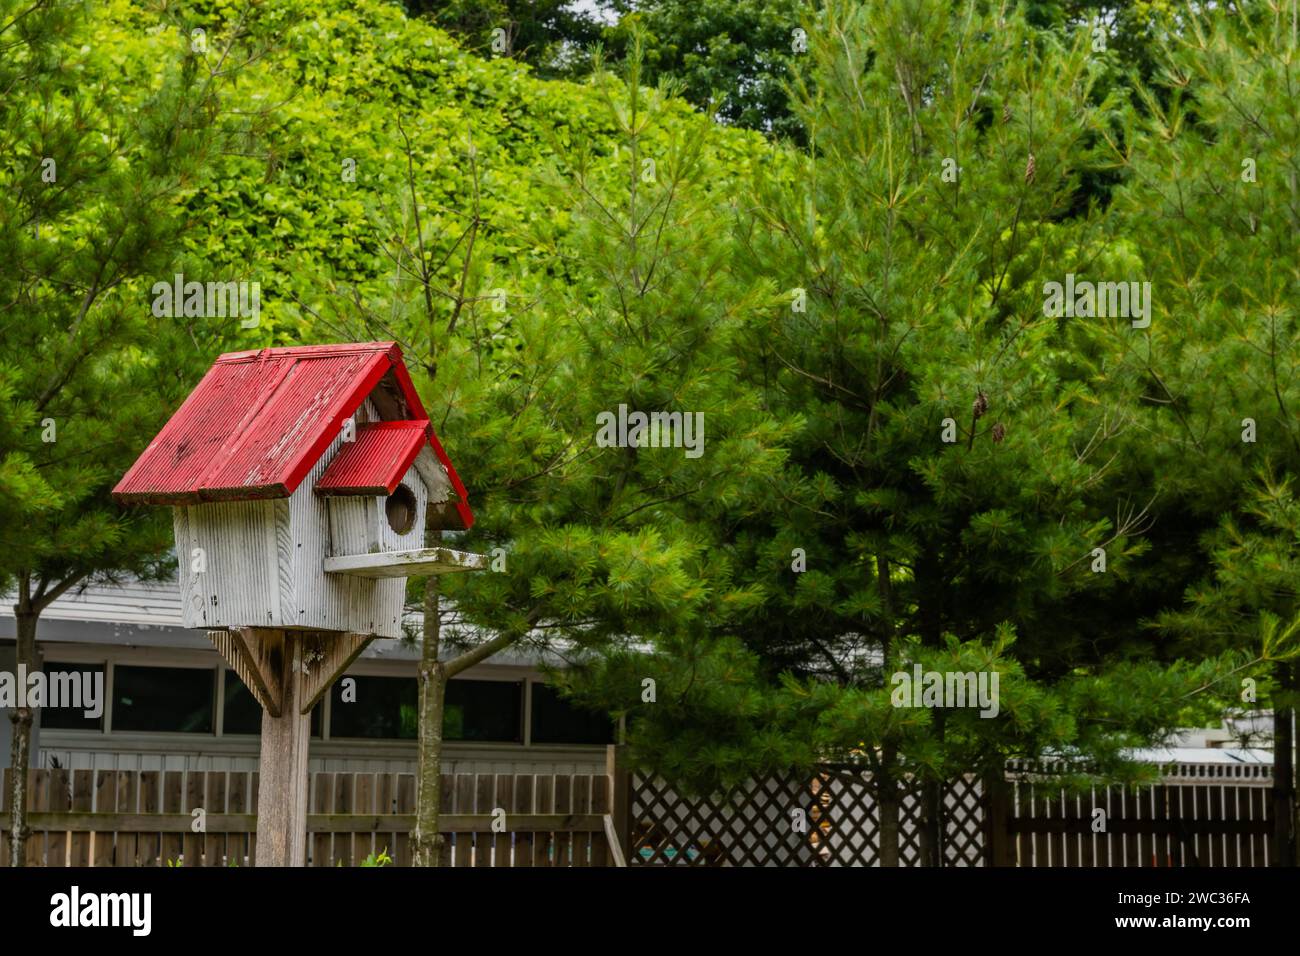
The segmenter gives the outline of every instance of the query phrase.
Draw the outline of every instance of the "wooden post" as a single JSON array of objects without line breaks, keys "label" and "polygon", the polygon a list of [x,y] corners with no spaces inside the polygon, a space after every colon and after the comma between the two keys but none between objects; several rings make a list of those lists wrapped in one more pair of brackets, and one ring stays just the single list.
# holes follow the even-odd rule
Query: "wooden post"
[{"label": "wooden post", "polygon": [[608,745],[607,750],[607,774],[610,790],[610,813],[613,834],[619,843],[617,848],[612,847],[616,859],[620,853],[625,865],[630,865],[636,848],[632,846],[630,795],[630,772],[625,765],[625,747],[618,745]]},{"label": "wooden post", "polygon": [[304,714],[302,706],[305,684],[304,638],[295,632],[271,632],[280,637],[279,688],[280,712],[278,716],[264,708],[262,721],[255,859],[254,865],[260,867],[306,866],[306,821],[308,801],[308,754],[310,738],[310,707]]},{"label": "wooden post", "polygon": [[[1295,709],[1275,704],[1273,718],[1274,722],[1273,749],[1274,756],[1273,777],[1271,790],[1273,827],[1271,852],[1272,866],[1293,867],[1297,865],[1296,808],[1295,767],[1293,761]],[[1284,691],[1295,691],[1300,685],[1295,666],[1286,662],[1278,662],[1275,667],[1275,674],[1279,688]]]},{"label": "wooden post", "polygon": [[209,632],[210,640],[243,681],[263,709],[259,774],[255,866],[306,866],[309,750],[311,711],[339,675],[347,669],[370,641],[368,636],[338,632],[319,632],[256,628]]},{"label": "wooden post", "polygon": [[1011,789],[1003,774],[989,773],[983,777],[985,820],[984,838],[985,842],[985,865],[995,867],[1015,867],[1017,863],[1015,837],[1010,831],[1011,802],[1012,798]]}]

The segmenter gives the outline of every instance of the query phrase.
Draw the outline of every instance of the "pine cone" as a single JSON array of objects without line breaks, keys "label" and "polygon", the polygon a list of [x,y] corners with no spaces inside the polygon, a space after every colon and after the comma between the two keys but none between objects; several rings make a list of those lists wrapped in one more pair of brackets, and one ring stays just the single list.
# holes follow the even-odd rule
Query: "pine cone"
[{"label": "pine cone", "polygon": [[1004,440],[1006,431],[1002,423],[996,423],[993,427],[991,432],[993,441],[996,443],[1000,443]]},{"label": "pine cone", "polygon": [[1010,122],[1012,118],[1012,111],[1009,105],[1004,105],[1002,113],[1002,121],[1004,125]]},{"label": "pine cone", "polygon": [[1035,177],[1036,167],[1034,154],[1030,153],[1027,162],[1025,172],[1025,183],[1032,183]]},{"label": "pine cone", "polygon": [[977,396],[973,404],[973,417],[977,420],[985,414],[988,408],[988,400],[986,394],[981,390],[977,392]]}]

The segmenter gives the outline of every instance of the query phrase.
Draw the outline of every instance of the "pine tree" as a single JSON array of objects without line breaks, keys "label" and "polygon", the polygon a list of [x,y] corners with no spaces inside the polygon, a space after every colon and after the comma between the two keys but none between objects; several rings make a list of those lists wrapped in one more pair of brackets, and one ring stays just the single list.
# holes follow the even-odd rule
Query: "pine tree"
[{"label": "pine tree", "polygon": [[[881,862],[898,864],[898,816],[905,780],[922,783],[924,856],[934,866],[942,855],[942,782],[956,772],[1000,778],[1006,757],[1073,752],[1118,779],[1139,772],[1123,760],[1124,748],[1162,736],[1186,710],[1185,695],[1223,664],[1166,666],[1149,653],[1133,604],[1176,603],[1181,583],[1165,577],[1138,582],[1153,501],[1132,489],[1141,465],[1129,379],[1111,380],[1118,320],[1058,317],[1045,310],[1045,283],[1124,268],[1138,260],[1101,210],[1076,208],[1082,175],[1102,165],[1113,99],[1092,94],[1095,66],[1083,33],[1067,46],[1027,26],[1011,7],[885,1],[832,5],[810,33],[809,76],[796,87],[796,109],[810,135],[809,155],[774,160],[757,178],[754,204],[741,221],[738,257],[751,284],[769,289],[768,307],[748,323],[739,361],[776,421],[793,428],[789,466],[759,508],[735,522],[728,558],[765,600],[750,622],[687,650],[659,642],[650,662],[675,703],[635,712],[629,739],[643,759],[672,778],[706,788],[827,758],[857,760],[870,771],[882,814]],[[966,710],[897,707],[893,679],[918,664],[926,671],[999,673],[1001,705],[993,720]],[[623,689],[646,663],[631,656],[602,663],[597,682]]]},{"label": "pine tree", "polygon": [[[190,37],[174,30],[134,41],[124,49],[99,46],[79,4],[0,2],[0,107],[0,365],[0,589],[16,595],[17,664],[31,673],[39,668],[36,645],[39,616],[57,598],[97,574],[153,573],[171,545],[170,528],[153,515],[125,512],[110,501],[108,492],[160,426],[165,410],[179,400],[195,375],[195,331],[179,320],[159,320],[150,315],[149,283],[171,275],[186,220],[178,203],[195,184],[211,145],[218,90],[216,65],[193,53]],[[27,776],[33,707],[13,711],[12,787],[7,796],[12,865],[25,864]],[[154,72],[163,64],[161,82],[118,91],[123,71]]]},{"label": "pine tree", "polygon": [[[1157,52],[1159,69],[1129,120],[1118,158],[1131,182],[1119,196],[1141,248],[1156,304],[1150,328],[1131,342],[1123,360],[1140,378],[1146,430],[1156,439],[1153,465],[1165,495],[1179,500],[1191,527],[1201,529],[1209,574],[1189,590],[1187,608],[1160,617],[1162,639],[1189,656],[1227,649],[1245,657],[1244,669],[1216,688],[1229,703],[1271,702],[1276,720],[1274,789],[1277,857],[1295,864],[1293,721],[1298,687],[1294,636],[1300,605],[1287,575],[1300,557],[1291,487],[1300,464],[1300,354],[1295,305],[1300,288],[1300,123],[1289,88],[1297,59],[1300,4],[1289,0],[1189,12],[1178,32],[1169,32]],[[1260,682],[1260,697],[1247,696],[1239,681]]]},{"label": "pine tree", "polygon": [[[414,858],[419,865],[437,864],[442,715],[447,679],[513,645],[544,648],[574,659],[629,642],[699,634],[756,601],[756,595],[733,586],[723,513],[753,495],[779,467],[776,432],[730,359],[741,316],[758,303],[731,275],[729,221],[714,210],[733,201],[719,172],[733,157],[667,88],[645,88],[635,48],[617,76],[600,69],[593,78],[612,132],[605,142],[555,136],[556,162],[547,174],[557,218],[523,226],[487,216],[480,188],[493,175],[491,151],[474,146],[470,129],[460,145],[475,175],[458,215],[427,209],[420,200],[422,174],[413,158],[406,210],[388,219],[388,246],[398,267],[393,285],[380,299],[359,302],[340,285],[322,324],[346,329],[360,304],[362,328],[397,335],[424,376],[419,385],[437,428],[449,436],[478,520],[457,546],[489,555],[492,571],[425,582],[422,593],[420,749]],[[493,253],[512,242],[547,252],[546,274],[506,268]],[[621,434],[618,421],[655,412],[676,416],[665,430]],[[410,130],[412,143],[436,132]]]}]

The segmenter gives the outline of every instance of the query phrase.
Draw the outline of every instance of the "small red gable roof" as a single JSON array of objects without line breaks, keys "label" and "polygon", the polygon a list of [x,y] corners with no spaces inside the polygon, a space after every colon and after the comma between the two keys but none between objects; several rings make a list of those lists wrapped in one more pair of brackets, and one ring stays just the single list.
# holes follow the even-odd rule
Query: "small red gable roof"
[{"label": "small red gable roof", "polygon": [[[336,438],[343,424],[369,396],[386,424],[404,423],[408,427],[394,430],[409,435],[415,425],[445,469],[457,500],[449,502],[444,528],[469,528],[473,522],[466,491],[431,426],[395,342],[278,348],[223,354],[114,489],[113,497],[121,503],[189,504],[207,501],[282,498],[292,494]],[[343,449],[340,459],[356,449]]]},{"label": "small red gable roof", "polygon": [[426,420],[365,423],[359,426],[354,441],[344,443],[316,484],[315,491],[322,495],[388,495],[393,493],[423,447],[428,444],[427,432],[432,428]]}]

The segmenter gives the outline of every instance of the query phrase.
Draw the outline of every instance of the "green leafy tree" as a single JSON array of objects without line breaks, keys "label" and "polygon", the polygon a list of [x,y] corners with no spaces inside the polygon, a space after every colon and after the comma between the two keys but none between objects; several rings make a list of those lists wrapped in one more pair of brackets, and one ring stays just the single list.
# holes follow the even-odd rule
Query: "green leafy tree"
[{"label": "green leafy tree", "polygon": [[[1159,68],[1149,84],[1143,84],[1116,157],[1131,182],[1117,197],[1142,245],[1143,264],[1158,303],[1150,326],[1122,357],[1142,383],[1139,396],[1154,443],[1154,465],[1165,494],[1180,499],[1190,527],[1199,529],[1210,575],[1189,590],[1187,608],[1160,618],[1157,634],[1187,655],[1226,647],[1244,656],[1251,666],[1234,677],[1260,680],[1258,703],[1272,703],[1276,723],[1274,788],[1277,856],[1294,863],[1295,742],[1292,733],[1298,671],[1289,650],[1300,608],[1287,576],[1297,557],[1291,485],[1300,466],[1300,357],[1295,320],[1300,281],[1300,182],[1300,123],[1292,90],[1300,6],[1289,0],[1227,8],[1183,11],[1181,30],[1167,33],[1154,55]],[[1240,705],[1238,681],[1222,686],[1229,700]]]},{"label": "green leafy tree", "polygon": [[820,4],[804,0],[737,0],[725,3],[700,3],[687,0],[614,0],[613,7],[622,15],[618,26],[606,32],[611,55],[618,55],[631,29],[645,31],[645,63],[655,74],[670,77],[681,84],[681,95],[699,109],[711,111],[724,122],[804,144],[804,130],[790,102],[787,86],[790,66],[807,50],[806,22]]},{"label": "green leafy tree", "polygon": [[[674,622],[677,614],[728,593],[705,588],[703,529],[679,537],[658,530],[666,512],[712,489],[697,465],[675,485],[666,455],[680,461],[681,449],[654,449],[633,469],[624,450],[596,447],[596,410],[617,410],[612,387],[624,379],[621,364],[640,354],[656,391],[708,415],[705,461],[729,440],[732,407],[752,416],[758,404],[730,391],[723,339],[734,323],[727,273],[710,273],[729,248],[726,223],[714,214],[763,147],[759,136],[718,129],[679,100],[642,89],[629,121],[626,86],[604,76],[600,86],[542,82],[508,58],[485,60],[460,50],[445,33],[381,0],[327,0],[302,19],[291,1],[257,8],[256,34],[277,37],[276,47],[229,90],[227,106],[246,114],[268,109],[254,151],[238,144],[213,159],[213,170],[184,201],[190,220],[182,247],[209,271],[242,276],[252,262],[263,290],[262,321],[255,329],[221,329],[221,341],[204,344],[204,365],[218,348],[378,338],[399,340],[436,425],[468,486],[479,524],[459,546],[491,554],[503,548],[508,571],[470,575],[412,594],[417,603],[429,600],[422,665],[419,860],[436,861],[441,691],[450,675],[514,642],[593,646]],[[769,441],[761,431],[736,442],[739,469]],[[148,18],[130,5],[115,10],[106,31]],[[634,347],[601,337],[610,326],[645,339]],[[155,398],[159,418],[180,398],[180,391]],[[600,230],[589,224],[610,212],[622,216]],[[207,18],[211,35],[227,29],[220,18]]]},{"label": "green leafy tree", "polygon": [[603,23],[590,4],[580,5],[573,0],[406,0],[405,5],[410,15],[425,17],[460,40],[465,47],[485,57],[505,56],[527,63],[541,76],[550,78],[584,76],[590,72],[592,48],[600,41]]},{"label": "green leafy tree", "polygon": [[[651,664],[674,705],[636,708],[628,737],[640,760],[703,789],[747,775],[830,758],[855,760],[871,771],[882,813],[882,863],[898,864],[898,812],[905,780],[922,785],[924,858],[935,866],[940,860],[942,780],[969,771],[999,779],[1006,758],[1073,753],[1118,780],[1136,775],[1123,750],[1162,737],[1187,715],[1191,693],[1229,665],[1221,661],[1170,665],[1160,659],[1133,610],[1175,605],[1184,582],[1147,551],[1158,502],[1140,491],[1143,462],[1129,369],[1112,370],[1116,335],[1134,334],[1126,321],[1045,315],[1043,284],[1072,270],[1121,270],[1138,261],[1109,219],[1094,210],[1073,214],[1082,175],[1105,162],[1112,101],[1093,102],[1094,61],[1084,34],[1067,44],[1028,25],[1013,6],[889,1],[834,5],[812,26],[809,70],[798,78],[797,111],[809,133],[810,153],[760,167],[753,208],[741,219],[739,257],[752,284],[770,290],[761,321],[751,321],[740,360],[777,420],[796,423],[788,468],[763,508],[733,528],[733,559],[766,598],[748,627],[719,640],[652,654]],[[999,674],[1001,703],[992,720],[967,710],[897,707],[892,675],[924,670]],[[592,686],[625,684],[646,663],[633,657],[601,663]]]},{"label": "green leafy tree", "polygon": [[[733,587],[719,518],[777,466],[774,432],[728,359],[741,315],[757,303],[730,274],[728,220],[712,211],[731,200],[722,171],[733,150],[664,89],[643,88],[635,51],[620,78],[598,70],[593,82],[613,134],[603,141],[557,135],[547,181],[555,216],[520,227],[488,216],[484,203],[495,160],[468,127],[459,143],[472,180],[457,204],[441,211],[426,200],[420,146],[434,131],[400,126],[410,145],[404,202],[378,224],[395,267],[391,285],[371,300],[336,282],[333,296],[315,316],[320,328],[396,335],[425,376],[421,383],[432,416],[455,439],[454,452],[479,520],[458,545],[492,555],[494,571],[430,580],[424,585],[417,815],[412,851],[417,865],[437,864],[442,729],[447,679],[515,644],[579,655],[631,639],[698,631],[752,603],[754,595]],[[692,419],[691,446],[610,445],[601,439],[602,415],[619,415],[619,407]],[[491,255],[522,232],[529,248],[545,251],[536,271],[508,270]]]},{"label": "green leafy tree", "polygon": [[[93,576],[120,572],[153,573],[170,546],[170,530],[154,516],[124,512],[109,500],[109,491],[159,427],[165,407],[177,401],[191,383],[198,331],[185,328],[185,320],[160,320],[151,315],[148,288],[181,258],[185,218],[179,203],[203,176],[218,106],[220,48],[201,56],[188,35],[172,28],[143,35],[89,22],[81,5],[3,0],[0,11],[0,138],[0,483],[0,588],[15,595],[17,663],[29,672],[39,669],[36,646],[39,617],[52,601]],[[35,708],[24,706],[14,710],[9,832],[12,864],[23,866],[30,736]]]}]

